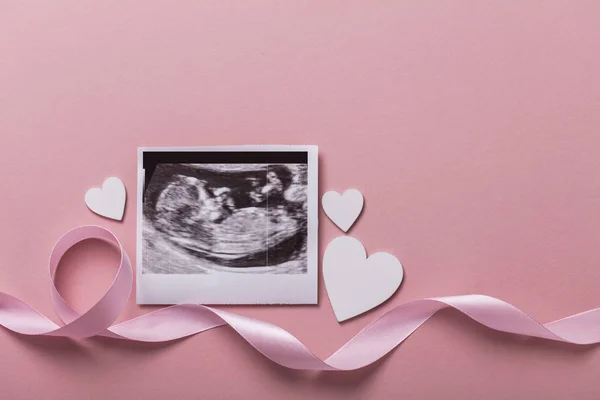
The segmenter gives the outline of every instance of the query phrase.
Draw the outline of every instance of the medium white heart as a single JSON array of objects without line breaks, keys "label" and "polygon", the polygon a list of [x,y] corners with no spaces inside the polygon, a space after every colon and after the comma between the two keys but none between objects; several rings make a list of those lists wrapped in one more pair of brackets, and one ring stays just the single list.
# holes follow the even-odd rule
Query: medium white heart
[{"label": "medium white heart", "polygon": [[101,188],[93,188],[88,190],[85,195],[85,202],[89,209],[95,213],[102,216],[119,221],[122,220],[124,212],[126,199],[126,191],[123,183],[118,177],[109,177],[104,182]]},{"label": "medium white heart", "polygon": [[331,241],[327,247],[323,259],[323,274],[328,295],[337,320],[341,322],[375,308],[393,295],[400,285],[403,279],[403,267],[396,257],[388,253],[379,252],[368,257],[364,248],[360,241],[352,237],[342,236]]},{"label": "medium white heart", "polygon": [[327,191],[322,197],[322,207],[326,215],[341,229],[346,233],[354,223],[362,211],[364,201],[362,193],[356,189],[348,189],[341,195],[335,191]]}]

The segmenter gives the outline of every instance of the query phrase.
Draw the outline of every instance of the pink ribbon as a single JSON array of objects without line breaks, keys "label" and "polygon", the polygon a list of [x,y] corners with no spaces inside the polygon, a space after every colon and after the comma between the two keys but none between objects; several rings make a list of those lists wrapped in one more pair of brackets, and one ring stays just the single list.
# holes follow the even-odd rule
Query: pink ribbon
[{"label": "pink ribbon", "polygon": [[[498,299],[481,295],[469,295],[421,299],[397,306],[370,324],[327,359],[321,360],[296,338],[285,330],[272,324],[205,306],[194,304],[182,304],[169,307],[117,324],[112,325],[123,309],[128,299],[133,282],[133,271],[128,257],[117,237],[108,230],[97,226],[84,226],[71,230],[59,239],[50,256],[49,268],[51,279],[52,302],[64,325],[59,326],[17,298],[0,292],[0,325],[14,332],[26,335],[43,335],[76,338],[99,336],[146,342],[163,342],[190,336],[213,328],[228,325],[263,355],[282,366],[294,369],[317,370],[350,370],[362,368],[378,360],[397,346],[439,310],[452,307],[491,329],[516,334],[582,345],[600,342],[600,309],[591,310],[542,325],[515,307]],[[60,260],[67,250],[77,243],[91,238],[104,240],[117,246],[120,251],[120,265],[114,281],[101,299],[85,313],[79,314],[67,305],[54,284],[54,275]]]}]

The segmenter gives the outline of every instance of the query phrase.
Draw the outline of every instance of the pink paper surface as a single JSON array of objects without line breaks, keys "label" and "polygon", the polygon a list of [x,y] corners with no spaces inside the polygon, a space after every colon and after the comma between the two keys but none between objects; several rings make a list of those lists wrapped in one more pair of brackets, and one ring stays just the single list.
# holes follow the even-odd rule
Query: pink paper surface
[{"label": "pink paper surface", "polygon": [[[321,190],[358,187],[366,197],[365,210],[351,233],[362,241],[369,253],[388,250],[405,266],[405,280],[396,296],[380,308],[341,325],[336,322],[321,281],[319,307],[229,307],[225,309],[274,323],[293,333],[321,357],[329,355],[375,317],[394,306],[416,298],[481,292],[510,302],[543,322],[599,306],[600,146],[600,4],[594,1],[494,2],[381,1],[370,5],[359,2],[157,2],[142,2],[0,2],[0,222],[0,287],[51,316],[46,259],[58,236],[81,224],[99,224],[115,231],[132,257],[135,253],[136,147],[158,145],[319,144]],[[24,338],[0,329],[0,399],[202,398],[207,399],[344,399],[377,398],[595,399],[600,391],[598,350],[494,333],[451,311],[437,315],[378,365],[352,373],[307,373],[288,371],[268,361],[225,328],[171,344],[147,345],[100,339],[78,342],[55,338]],[[70,253],[59,269],[59,288],[78,311],[92,304],[111,283],[119,254],[105,243],[87,243]],[[130,194],[123,224],[92,215],[82,200],[86,190],[114,174],[122,178]],[[341,232],[321,214],[321,249]],[[154,309],[137,307],[132,296],[123,320]]]}]

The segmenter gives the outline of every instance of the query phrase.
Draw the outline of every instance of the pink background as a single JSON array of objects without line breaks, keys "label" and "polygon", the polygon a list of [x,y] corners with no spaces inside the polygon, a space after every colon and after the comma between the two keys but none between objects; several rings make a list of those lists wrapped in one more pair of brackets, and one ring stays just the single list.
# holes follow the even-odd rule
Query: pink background
[{"label": "pink background", "polygon": [[[54,242],[64,231],[82,224],[99,224],[115,231],[133,257],[135,248],[136,147],[156,145],[215,145],[259,143],[319,144],[322,189],[360,188],[368,204],[352,233],[371,251],[390,251],[402,261],[407,276],[398,293],[381,308],[341,325],[335,321],[322,283],[316,307],[231,307],[227,309],[278,324],[296,335],[320,356],[327,356],[374,318],[395,305],[423,297],[479,292],[503,298],[544,322],[600,305],[600,235],[600,34],[600,4],[596,1],[382,1],[369,3],[355,1],[291,2],[273,1],[0,1],[0,290],[16,295],[52,317],[45,261]],[[574,347],[491,332],[455,312],[442,312],[378,365],[350,373],[305,373],[286,370],[264,359],[228,329],[219,329],[167,345],[139,345],[110,340],[69,341],[60,339],[23,338],[0,329],[0,399],[197,399],[333,399],[380,398],[592,399],[600,394],[599,349]],[[117,255],[102,244],[91,243],[74,251],[62,265],[58,280],[67,298],[80,310],[93,303],[112,279]],[[110,222],[89,212],[82,201],[85,191],[112,174],[123,178],[130,196],[123,223]],[[339,231],[321,214],[321,250]],[[148,312],[132,299],[122,319]]]}]

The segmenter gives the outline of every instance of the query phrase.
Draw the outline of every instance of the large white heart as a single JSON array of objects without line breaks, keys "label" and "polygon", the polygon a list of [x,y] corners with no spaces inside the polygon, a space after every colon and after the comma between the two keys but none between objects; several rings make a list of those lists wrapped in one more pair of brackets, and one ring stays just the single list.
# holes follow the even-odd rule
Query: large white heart
[{"label": "large white heart", "polygon": [[327,247],[323,259],[323,274],[328,295],[336,317],[339,322],[352,318],[376,307],[393,295],[400,285],[403,279],[403,267],[396,257],[388,253],[381,252],[371,255],[368,259],[364,247],[360,241],[352,237],[342,236],[331,241]]},{"label": "large white heart", "polygon": [[123,183],[118,177],[109,177],[104,182],[101,188],[93,188],[88,190],[85,195],[85,202],[89,209],[95,213],[108,218],[121,221],[124,213],[126,198],[126,191]]},{"label": "large white heart", "polygon": [[356,189],[348,189],[341,195],[335,191],[329,191],[324,194],[321,201],[323,209],[327,216],[341,229],[346,233],[354,223],[362,211],[364,201],[362,193]]}]

